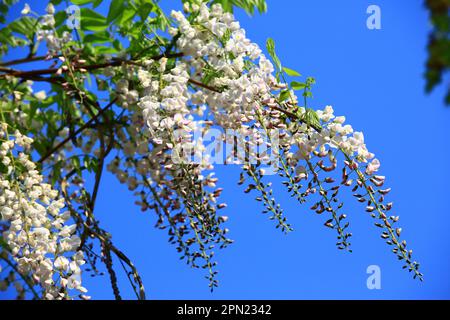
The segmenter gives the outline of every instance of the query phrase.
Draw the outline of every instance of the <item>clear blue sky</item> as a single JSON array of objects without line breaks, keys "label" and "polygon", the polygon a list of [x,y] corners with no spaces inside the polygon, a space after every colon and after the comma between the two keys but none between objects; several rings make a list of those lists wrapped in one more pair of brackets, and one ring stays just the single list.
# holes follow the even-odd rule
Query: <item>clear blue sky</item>
[{"label": "clear blue sky", "polygon": [[[314,214],[306,207],[301,207],[284,193],[278,180],[274,178],[275,192],[296,231],[286,236],[274,228],[274,224],[261,214],[261,207],[236,184],[239,170],[232,167],[217,167],[217,174],[224,189],[223,198],[228,204],[230,237],[236,242],[227,249],[217,252],[220,287],[210,294],[202,270],[192,270],[180,261],[174,247],[168,243],[166,233],[153,228],[155,217],[151,212],[143,213],[135,206],[131,193],[111,176],[106,176],[99,195],[96,214],[104,228],[110,231],[117,246],[129,255],[141,273],[149,299],[411,299],[450,298],[450,236],[448,186],[450,179],[448,129],[446,125],[450,119],[450,109],[443,106],[444,91],[442,87],[431,95],[425,95],[423,77],[429,22],[422,1],[354,0],[339,1],[331,0],[268,0],[268,13],[249,18],[243,11],[236,14],[249,37],[262,46],[269,36],[275,40],[278,53],[284,65],[316,78],[313,106],[321,108],[329,104],[355,128],[364,132],[368,146],[382,162],[382,171],[393,190],[390,195],[404,231],[403,236],[422,265],[425,282],[414,281],[381,239],[370,217],[356,201],[345,201],[353,236],[353,254],[341,252],[335,248],[335,233],[323,226],[324,218]],[[93,278],[85,277],[84,282],[94,299],[113,299],[107,276]],[[382,14],[382,30],[366,29],[366,8],[372,4],[380,5]],[[383,284],[381,290],[369,290],[366,286],[366,268],[370,265],[380,265]],[[123,297],[135,298],[123,275],[119,271]],[[179,2],[162,0],[162,5],[169,13],[170,5]],[[29,1],[32,7],[36,1]]]}]

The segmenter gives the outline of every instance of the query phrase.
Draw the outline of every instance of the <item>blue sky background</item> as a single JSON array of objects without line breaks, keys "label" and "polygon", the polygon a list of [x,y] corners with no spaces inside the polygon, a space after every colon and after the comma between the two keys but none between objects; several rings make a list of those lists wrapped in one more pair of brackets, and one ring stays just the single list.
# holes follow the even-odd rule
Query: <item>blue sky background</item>
[{"label": "blue sky background", "polygon": [[[175,248],[167,242],[166,232],[153,229],[155,217],[151,212],[143,213],[134,205],[134,196],[110,174],[106,175],[100,190],[96,211],[103,227],[112,233],[115,244],[129,255],[142,275],[149,299],[450,299],[450,237],[448,185],[450,180],[448,129],[446,125],[450,117],[450,109],[443,106],[444,88],[440,88],[430,95],[425,95],[423,76],[429,27],[428,15],[421,1],[355,0],[338,1],[330,0],[268,0],[268,13],[251,17],[240,11],[236,15],[252,40],[263,47],[266,39],[272,36],[283,65],[317,79],[312,106],[318,108],[331,104],[338,115],[345,115],[355,129],[363,131],[369,148],[382,162],[381,173],[387,176],[387,184],[393,188],[389,197],[394,203],[395,214],[401,215],[402,234],[422,265],[425,282],[414,281],[382,240],[370,217],[356,201],[346,201],[347,214],[351,225],[353,253],[339,252],[335,246],[335,232],[323,226],[325,218],[316,215],[287,196],[277,178],[273,178],[275,192],[295,230],[286,236],[274,228],[274,223],[261,214],[260,203],[255,202],[252,195],[245,195],[237,184],[239,168],[217,166],[216,171],[224,190],[222,198],[229,206],[223,213],[231,217],[227,223],[234,245],[217,253],[220,286],[214,293],[210,293],[202,270],[193,270],[180,261]],[[113,299],[107,276],[92,278],[84,276],[85,285],[94,299]],[[366,29],[366,8],[373,3],[381,7],[382,30]],[[368,290],[366,284],[368,265],[377,265],[381,267],[382,290]],[[118,271],[123,297],[133,299],[134,295],[123,274]],[[162,0],[162,5],[169,13],[171,8],[180,6],[178,1]],[[28,1],[34,10],[43,12],[41,1]],[[17,14],[23,5],[22,1],[12,14]]]}]

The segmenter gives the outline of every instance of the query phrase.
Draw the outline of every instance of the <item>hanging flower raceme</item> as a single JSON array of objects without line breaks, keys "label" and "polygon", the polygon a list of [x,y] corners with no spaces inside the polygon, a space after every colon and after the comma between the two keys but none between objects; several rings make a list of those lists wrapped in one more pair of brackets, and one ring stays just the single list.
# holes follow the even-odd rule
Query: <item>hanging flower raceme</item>
[{"label": "hanging flower raceme", "polygon": [[[347,215],[341,212],[343,204],[336,198],[342,187],[350,188],[359,202],[366,203],[366,209],[377,221],[375,225],[383,229],[382,238],[393,247],[393,251],[415,277],[423,278],[418,263],[412,260],[412,251],[406,249],[406,241],[399,241],[401,229],[392,226],[398,221],[398,216],[388,216],[392,203],[384,204],[384,198],[390,189],[382,189],[385,178],[376,174],[381,164],[366,147],[363,132],[355,132],[342,116],[336,117],[331,106],[315,111],[306,107],[308,92],[314,81],[309,78],[304,86],[305,105],[300,108],[297,96],[285,81],[282,67],[272,48],[268,50],[277,68],[267,59],[258,46],[245,37],[245,32],[231,14],[224,11],[217,3],[210,8],[201,1],[196,3],[185,4],[186,15],[179,11],[173,11],[171,15],[176,24],[169,29],[182,56],[175,64],[169,64],[166,58],[156,61],[147,61],[147,68],[141,67],[137,72],[140,83],[144,90],[138,103],[152,141],[169,149],[176,149],[176,143],[189,143],[193,131],[203,124],[199,118],[208,116],[209,123],[224,129],[232,128],[242,132],[254,132],[253,139],[259,139],[261,129],[268,138],[274,130],[278,133],[280,148],[276,158],[278,173],[286,179],[285,184],[292,195],[302,204],[312,197],[313,204],[311,209],[319,214],[326,213],[330,215],[324,224],[338,232],[337,248],[350,250]],[[243,169],[252,181],[245,191],[257,190],[261,195],[256,199],[264,203],[264,212],[270,212],[278,227],[285,231],[291,231],[280,206],[273,197],[270,183],[263,183],[264,170],[260,167],[261,161],[258,154],[253,154],[253,159],[258,159],[257,163],[245,163]],[[175,141],[172,134],[175,128],[186,128],[186,134],[182,139]],[[206,148],[200,139],[189,144],[195,153]],[[340,166],[342,173],[341,182],[332,173]],[[161,163],[166,167],[175,168],[168,157]],[[204,169],[213,167],[201,162],[198,174]],[[244,174],[240,182],[245,181]]]},{"label": "hanging flower raceme", "polygon": [[[17,270],[25,278],[30,280],[25,282],[36,298],[53,299],[70,299],[77,291],[84,299],[86,290],[81,284],[81,266],[85,263],[83,259],[83,252],[77,250],[80,244],[80,239],[75,233],[76,225],[68,224],[70,220],[70,212],[61,212],[65,205],[63,199],[58,199],[58,191],[52,189],[50,185],[44,182],[42,177],[36,169],[35,163],[30,160],[29,151],[33,140],[17,131],[10,135],[8,125],[0,122],[0,210],[1,218],[0,223],[5,231],[1,235],[3,246],[2,251],[7,252],[7,256],[13,257]],[[35,286],[42,288],[40,294],[36,291]],[[1,256],[6,260],[4,252]]]}]

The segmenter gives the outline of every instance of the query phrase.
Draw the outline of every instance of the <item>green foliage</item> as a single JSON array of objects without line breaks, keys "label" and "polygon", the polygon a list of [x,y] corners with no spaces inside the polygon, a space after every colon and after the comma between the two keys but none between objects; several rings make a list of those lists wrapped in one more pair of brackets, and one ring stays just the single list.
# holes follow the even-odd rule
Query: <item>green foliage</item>
[{"label": "green foliage", "polygon": [[110,42],[111,40],[111,36],[109,32],[105,31],[101,32],[99,32],[87,34],[84,36],[83,41],[86,43],[103,43]]},{"label": "green foliage", "polygon": [[290,99],[290,95],[289,90],[284,90],[280,93],[279,98],[279,100],[282,101],[284,101],[288,99],[289,97]]},{"label": "green foliage", "polygon": [[2,0],[0,3],[0,23],[5,23],[6,21],[6,16],[8,13],[9,9],[12,4],[14,4],[15,0]]},{"label": "green foliage", "polygon": [[109,27],[109,25],[107,21],[107,18],[93,10],[88,8],[81,8],[81,19],[80,23],[81,25],[81,29],[84,30],[99,32],[104,31]]},{"label": "green foliage", "polygon": [[301,82],[296,81],[292,81],[290,85],[291,85],[292,89],[297,90],[303,90],[306,86],[306,84]]},{"label": "green foliage", "polygon": [[9,23],[9,28],[11,32],[15,32],[25,36],[26,38],[31,40],[32,39],[37,26],[37,20],[34,18],[25,16],[13,21],[10,25]]},{"label": "green foliage", "polygon": [[83,5],[94,2],[94,0],[71,0],[72,3],[76,5]]},{"label": "green foliage", "polygon": [[269,38],[268,38],[266,42],[266,48],[275,65],[277,69],[277,74],[282,71],[282,68],[280,60],[277,55],[275,51],[275,44],[273,39]]},{"label": "green foliage", "polygon": [[[430,12],[430,18],[433,28],[430,34],[428,45],[428,59],[427,59],[425,76],[426,80],[426,92],[430,92],[443,81],[444,74],[448,74],[450,66],[450,14],[450,0],[426,0],[425,3]],[[450,106],[450,85],[447,90],[447,94],[445,98],[445,103]]]},{"label": "green foliage", "polygon": [[233,13],[234,7],[238,7],[244,9],[248,14],[253,15],[256,9],[259,13],[263,13],[267,11],[267,5],[265,0],[213,0],[212,3],[220,3],[225,10]]},{"label": "green foliage", "polygon": [[124,9],[126,2],[125,0],[112,0],[110,5],[107,17],[107,23],[111,23],[114,20],[123,12],[124,12]]},{"label": "green foliage", "polygon": [[283,71],[289,76],[296,77],[300,77],[301,75],[301,74],[294,70],[286,67],[283,67]]},{"label": "green foliage", "polygon": [[304,114],[302,118],[303,121],[313,127],[319,127],[321,126],[319,118],[317,114],[314,110],[310,108],[306,108],[306,112]]}]

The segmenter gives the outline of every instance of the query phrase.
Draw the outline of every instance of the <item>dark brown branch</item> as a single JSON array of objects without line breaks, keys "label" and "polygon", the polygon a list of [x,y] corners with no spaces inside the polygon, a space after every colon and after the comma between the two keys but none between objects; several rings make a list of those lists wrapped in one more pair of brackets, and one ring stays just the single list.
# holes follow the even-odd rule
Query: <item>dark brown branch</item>
[{"label": "dark brown branch", "polygon": [[0,66],[9,66],[18,64],[31,62],[44,60],[49,59],[55,59],[59,57],[60,56],[53,56],[49,58],[48,54],[44,56],[39,56],[29,57],[18,59],[13,60],[5,62],[0,62]]},{"label": "dark brown branch", "polygon": [[209,90],[215,92],[220,93],[221,91],[211,86],[204,84],[201,82],[193,79],[189,79],[188,82],[195,85]]},{"label": "dark brown branch", "polygon": [[110,136],[110,140],[107,146],[105,146],[103,132],[100,132],[100,140],[101,156],[100,154],[99,161],[97,171],[95,177],[95,181],[91,199],[91,210],[93,213],[100,185],[101,178],[103,173],[104,167],[105,158],[108,156],[112,149],[114,144],[113,126],[110,126],[111,134]]},{"label": "dark brown branch", "polygon": [[[50,68],[46,69],[42,69],[27,71],[22,71],[13,69],[1,70],[6,73],[0,75],[0,78],[10,76],[25,78],[35,76],[40,76],[45,75],[56,74],[60,68]],[[104,68],[109,67],[119,66],[125,63],[132,64],[136,62],[129,60],[119,60],[113,60],[105,63],[86,65],[77,65],[73,66],[73,70],[83,70],[90,71]],[[163,54],[148,58],[154,60],[158,60],[164,57],[171,58],[175,58],[183,56],[183,53],[176,53],[172,54]],[[62,70],[61,73],[65,73],[69,70]]]}]

